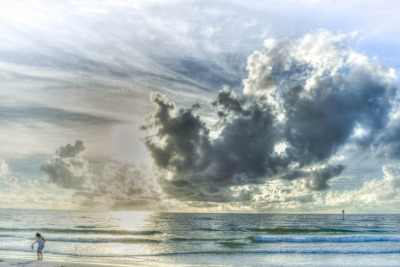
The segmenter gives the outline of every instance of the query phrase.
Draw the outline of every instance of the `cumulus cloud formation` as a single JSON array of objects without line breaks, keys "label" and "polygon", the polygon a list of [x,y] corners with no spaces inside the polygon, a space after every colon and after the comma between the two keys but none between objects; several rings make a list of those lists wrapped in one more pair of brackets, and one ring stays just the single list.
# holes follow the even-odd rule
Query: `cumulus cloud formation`
[{"label": "cumulus cloud formation", "polygon": [[80,140],[76,140],[75,144],[69,144],[59,147],[56,151],[53,159],[42,162],[40,170],[47,174],[47,181],[61,188],[70,190],[82,207],[97,207],[114,209],[129,208],[155,208],[162,204],[161,198],[163,193],[154,175],[143,167],[139,167],[135,165],[117,161],[111,161],[103,163],[97,171],[93,170],[88,159],[84,158],[82,153],[85,149],[84,142]]},{"label": "cumulus cloud formation", "polygon": [[68,144],[64,147],[62,146],[57,149],[53,160],[44,161],[41,166],[40,170],[47,174],[48,182],[52,183],[60,187],[67,189],[76,189],[80,190],[87,189],[90,184],[90,179],[92,175],[91,167],[88,161],[81,156],[81,152],[83,152],[85,148],[83,142],[77,139],[74,145]]},{"label": "cumulus cloud formation", "polygon": [[400,203],[400,167],[397,165],[386,165],[382,168],[384,175],[383,179],[375,179],[365,182],[363,186],[358,190],[339,192],[328,192],[325,201],[326,205],[341,207],[342,206],[347,206],[355,208],[372,207],[372,208],[377,207],[381,212],[383,207],[392,205],[396,203]]},{"label": "cumulus cloud formation", "polygon": [[[397,87],[394,82],[394,71],[355,52],[346,45],[346,36],[333,34],[322,29],[297,39],[270,39],[265,42],[265,50],[255,52],[249,56],[247,66],[248,78],[243,81],[243,93],[236,96],[228,87],[220,91],[213,105],[218,108],[217,116],[221,119],[214,128],[208,127],[196,113],[195,108],[179,109],[164,96],[158,93],[152,95],[152,101],[158,107],[142,128],[148,132],[145,142],[160,172],[160,182],[166,193],[172,197],[184,200],[201,200],[221,202],[232,201],[233,193],[228,194],[230,187],[264,183],[267,179],[279,178],[300,183],[304,189],[318,191],[328,188],[328,180],[341,174],[345,166],[332,160],[340,148],[350,143],[361,149],[368,149],[376,143],[391,119],[391,112]],[[211,135],[211,130],[216,134]]]},{"label": "cumulus cloud formation", "polygon": [[289,185],[285,185],[281,180],[272,180],[261,186],[251,186],[251,185],[231,187],[227,193],[237,201],[232,205],[224,205],[224,209],[235,210],[245,210],[247,209],[260,212],[297,212],[301,211],[318,212],[335,212],[339,211],[343,208],[352,212],[382,212],[395,211],[400,203],[400,169],[398,165],[386,165],[382,167],[383,173],[383,178],[367,181],[358,189],[341,192],[333,190],[326,193],[305,190],[305,181],[301,179],[294,180],[293,184]]},{"label": "cumulus cloud formation", "polygon": [[62,158],[75,157],[80,153],[84,151],[85,149],[83,142],[80,140],[76,140],[75,144],[74,145],[68,144],[64,147],[62,146],[57,149],[56,154],[57,154]]}]

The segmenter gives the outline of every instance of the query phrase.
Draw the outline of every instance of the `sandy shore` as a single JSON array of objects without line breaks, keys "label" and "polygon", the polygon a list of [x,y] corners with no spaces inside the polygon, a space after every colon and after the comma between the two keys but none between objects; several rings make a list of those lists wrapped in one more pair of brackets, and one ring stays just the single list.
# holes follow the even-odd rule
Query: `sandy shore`
[{"label": "sandy shore", "polygon": [[[19,266],[40,267],[90,267],[99,266],[99,264],[80,263],[76,262],[70,262],[72,263],[65,262],[61,262],[49,260],[43,260],[39,261],[34,259],[20,258],[2,258],[3,261],[0,262],[0,266],[4,267],[8,266],[12,267]],[[101,266],[110,267],[123,266],[121,265],[117,265],[101,264]]]},{"label": "sandy shore", "polygon": [[[70,262],[62,261],[48,260],[46,259],[38,261],[38,260],[31,258],[8,258],[2,257],[0,260],[0,267],[15,267],[19,266],[30,267],[97,267],[95,266],[102,267],[100,266],[107,267],[111,267],[134,266],[155,266],[159,264],[144,261],[126,264],[114,264],[92,263]],[[167,265],[161,264],[164,266],[173,266],[171,265]]]}]

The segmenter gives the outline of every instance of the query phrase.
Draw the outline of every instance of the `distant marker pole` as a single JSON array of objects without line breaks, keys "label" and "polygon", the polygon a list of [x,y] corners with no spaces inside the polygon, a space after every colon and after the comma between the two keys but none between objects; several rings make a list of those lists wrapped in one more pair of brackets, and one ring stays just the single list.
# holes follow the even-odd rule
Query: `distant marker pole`
[{"label": "distant marker pole", "polygon": [[344,216],[345,210],[342,210],[343,217],[342,220],[344,220]]}]

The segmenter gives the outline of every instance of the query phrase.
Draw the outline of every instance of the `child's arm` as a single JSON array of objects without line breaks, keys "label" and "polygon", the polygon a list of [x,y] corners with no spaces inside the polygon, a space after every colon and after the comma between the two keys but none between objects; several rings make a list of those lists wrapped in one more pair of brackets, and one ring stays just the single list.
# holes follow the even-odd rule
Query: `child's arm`
[{"label": "child's arm", "polygon": [[43,245],[46,241],[46,240],[43,236],[42,238],[44,242],[43,241]]},{"label": "child's arm", "polygon": [[34,241],[36,242],[32,243],[32,245],[33,245],[39,241]]}]

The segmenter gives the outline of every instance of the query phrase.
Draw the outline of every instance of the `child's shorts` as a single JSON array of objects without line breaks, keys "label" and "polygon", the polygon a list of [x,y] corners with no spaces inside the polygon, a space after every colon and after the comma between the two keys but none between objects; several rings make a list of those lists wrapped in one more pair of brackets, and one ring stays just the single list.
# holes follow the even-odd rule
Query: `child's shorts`
[{"label": "child's shorts", "polygon": [[43,250],[44,246],[38,246],[38,250]]}]

